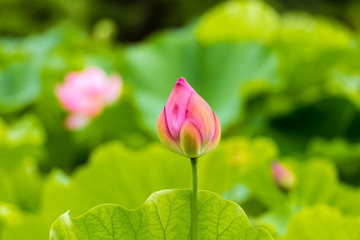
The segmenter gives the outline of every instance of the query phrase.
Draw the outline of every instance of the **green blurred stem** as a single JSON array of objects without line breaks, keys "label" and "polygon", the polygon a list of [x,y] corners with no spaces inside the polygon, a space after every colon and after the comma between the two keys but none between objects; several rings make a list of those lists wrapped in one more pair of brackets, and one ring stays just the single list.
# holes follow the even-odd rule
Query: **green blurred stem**
[{"label": "green blurred stem", "polygon": [[192,172],[192,189],[191,208],[191,230],[190,232],[191,236],[191,240],[197,240],[198,217],[197,206],[198,185],[198,173],[197,158],[191,158]]}]

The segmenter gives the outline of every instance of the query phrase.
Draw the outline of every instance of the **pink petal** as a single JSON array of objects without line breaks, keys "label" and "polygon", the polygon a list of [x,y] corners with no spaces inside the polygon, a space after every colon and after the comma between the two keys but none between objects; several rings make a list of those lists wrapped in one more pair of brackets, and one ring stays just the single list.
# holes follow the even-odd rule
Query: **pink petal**
[{"label": "pink petal", "polygon": [[213,112],[207,102],[202,98],[195,92],[192,92],[187,105],[186,118],[190,120],[199,131],[202,137],[202,143],[205,149],[213,138],[215,130],[215,124]]},{"label": "pink petal", "polygon": [[88,97],[81,99],[82,104],[82,108],[78,110],[78,113],[85,115],[89,117],[93,117],[101,113],[104,107],[104,105],[102,99],[97,96],[88,96]]},{"label": "pink petal", "polygon": [[216,115],[216,114],[212,112],[213,114],[215,125],[215,129],[214,134],[211,141],[208,146],[204,153],[204,154],[209,152],[213,150],[218,144],[219,140],[220,142],[221,132],[221,126],[219,120]]},{"label": "pink petal", "polygon": [[179,132],[182,125],[185,119],[186,113],[186,109],[187,103],[192,92],[195,92],[187,82],[184,78],[179,78],[174,87],[169,97],[165,106],[167,117],[167,123],[169,131],[176,141],[179,139]]},{"label": "pink petal", "polygon": [[89,67],[83,71],[81,75],[81,78],[79,78],[79,83],[84,83],[84,85],[82,89],[86,95],[90,96],[99,98],[99,100],[102,99],[104,90],[106,86],[107,81],[107,77],[105,72],[101,69],[97,67]]},{"label": "pink petal", "polygon": [[66,83],[62,85],[58,85],[56,88],[55,93],[63,107],[67,110],[72,112],[75,111],[79,111],[77,110],[81,108],[81,106],[77,100],[79,98],[79,94],[76,93],[72,87],[67,84]]},{"label": "pink petal", "polygon": [[165,107],[161,113],[160,114],[157,123],[157,129],[160,140],[162,143],[164,145],[170,150],[176,153],[183,155],[183,154],[177,143],[171,135],[168,129],[167,125]]}]

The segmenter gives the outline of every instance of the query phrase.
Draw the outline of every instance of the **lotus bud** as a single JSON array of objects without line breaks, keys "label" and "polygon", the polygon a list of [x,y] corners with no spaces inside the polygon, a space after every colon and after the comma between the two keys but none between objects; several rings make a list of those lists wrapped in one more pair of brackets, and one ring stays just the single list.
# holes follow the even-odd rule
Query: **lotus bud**
[{"label": "lotus bud", "polygon": [[101,113],[105,106],[109,105],[115,102],[120,95],[122,88],[122,81],[119,75],[113,75],[107,76],[103,70],[97,67],[90,67],[80,72],[72,72],[67,75],[65,79],[65,82],[57,86],[55,93],[63,108],[70,113],[70,115],[65,122],[68,129],[79,129],[83,127],[93,118]]},{"label": "lotus bud", "polygon": [[221,131],[220,123],[217,117],[208,104],[201,96],[197,94],[184,78],[179,78],[176,83],[169,97],[165,106],[158,119],[157,125],[157,129],[160,140],[169,150],[189,158],[197,158],[213,150],[217,145],[220,139]]},{"label": "lotus bud", "polygon": [[295,183],[295,177],[293,173],[285,166],[279,162],[278,161],[274,161],[271,166],[272,172],[273,177],[276,184],[280,189],[284,191],[288,191],[292,189],[294,187]]}]

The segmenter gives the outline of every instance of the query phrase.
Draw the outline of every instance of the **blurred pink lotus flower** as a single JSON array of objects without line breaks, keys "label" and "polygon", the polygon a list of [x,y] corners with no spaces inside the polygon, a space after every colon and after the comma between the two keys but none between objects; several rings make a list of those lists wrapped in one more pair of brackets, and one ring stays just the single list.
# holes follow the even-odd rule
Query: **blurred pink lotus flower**
[{"label": "blurred pink lotus flower", "polygon": [[65,122],[67,128],[72,130],[84,128],[90,120],[102,112],[105,106],[112,104],[119,98],[122,88],[122,80],[119,76],[114,74],[109,76],[101,69],[97,67],[89,67],[80,72],[70,72],[65,78],[65,82],[57,86],[55,91],[56,95],[64,109],[68,111],[70,115]]},{"label": "blurred pink lotus flower", "polygon": [[288,191],[292,189],[294,187],[295,183],[295,177],[293,173],[285,166],[281,163],[277,161],[274,161],[272,164],[271,168],[272,170],[272,174],[276,184],[281,190]]},{"label": "blurred pink lotus flower", "polygon": [[184,78],[179,78],[176,83],[169,97],[165,106],[158,119],[157,125],[157,129],[160,140],[167,148],[174,152],[189,158],[197,158],[213,150],[217,145],[220,139],[221,132],[221,128],[219,120],[206,101],[197,94]]}]

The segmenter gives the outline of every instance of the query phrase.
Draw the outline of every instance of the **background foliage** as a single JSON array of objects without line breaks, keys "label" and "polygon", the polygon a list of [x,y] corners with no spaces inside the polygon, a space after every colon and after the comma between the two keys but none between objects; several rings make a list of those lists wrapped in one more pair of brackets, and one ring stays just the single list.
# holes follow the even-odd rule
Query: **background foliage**
[{"label": "background foliage", "polygon": [[[226,199],[235,201],[244,209],[253,225],[264,227],[270,231],[275,239],[359,239],[358,227],[360,214],[360,134],[360,76],[359,17],[356,13],[360,6],[356,1],[337,2],[307,1],[300,4],[296,1],[232,1],[228,2],[210,1],[135,1],[129,2],[105,1],[36,1],[25,10],[23,0],[13,1],[1,0],[0,8],[0,239],[48,239],[51,224],[68,209],[74,218],[101,203],[116,203],[132,209],[144,203],[151,193],[165,189],[190,187],[190,167],[187,160],[169,152],[159,144],[156,134],[156,120],[177,78],[183,76],[210,105],[219,117],[222,127],[222,139],[218,148],[200,159],[200,189],[213,191]],[[86,128],[80,131],[67,131],[62,123],[66,115],[54,94],[55,86],[64,80],[65,73],[94,65],[99,66],[109,73],[118,72],[124,80],[124,92],[117,103],[109,107]],[[287,193],[278,189],[271,175],[271,163],[277,159],[292,170],[297,180],[293,189]]]}]

